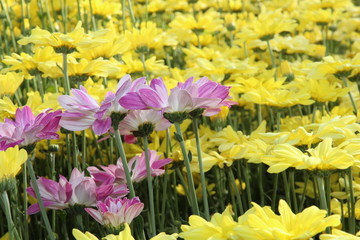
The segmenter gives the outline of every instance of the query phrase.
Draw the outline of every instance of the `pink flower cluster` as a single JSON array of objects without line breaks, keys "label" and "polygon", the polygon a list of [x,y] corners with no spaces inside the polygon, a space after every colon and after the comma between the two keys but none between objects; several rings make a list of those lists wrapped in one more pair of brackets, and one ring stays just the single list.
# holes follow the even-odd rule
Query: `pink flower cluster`
[{"label": "pink flower cluster", "polygon": [[[74,168],[71,174],[69,181],[64,177],[60,176],[59,182],[54,181],[43,177],[40,177],[37,181],[39,188],[41,197],[45,207],[51,209],[64,209],[74,205],[95,206],[97,201],[101,201],[110,196],[115,197],[123,197],[128,194],[128,190],[125,184],[115,186],[113,185],[104,185],[100,188],[96,186],[94,179],[90,177],[85,177],[83,172],[80,172],[78,169]],[[38,203],[34,203],[28,209],[28,214],[34,214],[40,211]],[[36,195],[32,185],[27,190],[28,194],[36,199]]]},{"label": "pink flower cluster", "polygon": [[[111,129],[112,124],[111,113],[129,114],[127,118],[120,128],[123,134],[129,134],[135,132],[142,123],[149,122],[154,124],[154,130],[163,130],[170,126],[170,122],[163,118],[163,113],[189,113],[197,109],[204,109],[203,116],[211,116],[217,114],[222,106],[227,106],[229,107],[236,103],[230,100],[229,93],[230,87],[223,86],[204,77],[195,82],[193,77],[183,83],[179,83],[176,87],[170,90],[170,94],[164,83],[161,79],[155,79],[151,80],[150,85],[146,84],[145,78],[139,78],[132,82],[130,76],[126,74],[119,82],[115,93],[108,92],[103,102],[99,105],[94,98],[89,95],[84,87],[72,90],[72,96],[66,95],[59,97],[60,105],[66,110],[63,114],[60,123],[61,126],[69,130],[77,131],[86,129],[91,127],[98,136],[107,132]],[[132,110],[143,110],[141,111],[130,111]]]},{"label": "pink flower cluster", "polygon": [[[126,183],[126,179],[123,166],[121,159],[118,159],[116,166],[112,164],[108,166],[101,166],[101,170],[95,167],[88,167],[88,171],[90,172],[93,177],[95,181],[99,186],[111,184],[122,184]],[[146,166],[145,153],[143,152],[140,156],[136,156],[131,159],[128,164],[129,168],[132,169],[131,174],[131,178],[133,182],[139,182],[146,178]],[[163,167],[172,161],[168,158],[164,159],[160,159],[160,155],[157,155],[157,152],[153,150],[149,150],[149,158],[151,169],[151,176],[161,176],[164,172]]]},{"label": "pink flower cluster", "polygon": [[60,136],[56,133],[59,129],[59,123],[61,116],[61,110],[50,112],[51,109],[41,113],[35,117],[31,110],[29,106],[24,106],[21,110],[19,107],[16,111],[14,120],[9,119],[5,119],[3,123],[0,122],[0,150],[5,150],[10,147],[14,147],[16,145],[24,146],[28,146],[34,144],[38,141],[45,139],[56,139]]}]

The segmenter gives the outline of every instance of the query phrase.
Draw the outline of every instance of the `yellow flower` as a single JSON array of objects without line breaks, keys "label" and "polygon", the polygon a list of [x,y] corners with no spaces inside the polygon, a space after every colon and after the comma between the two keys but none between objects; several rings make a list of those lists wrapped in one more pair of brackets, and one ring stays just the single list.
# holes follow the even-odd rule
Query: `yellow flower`
[{"label": "yellow flower", "polygon": [[5,74],[0,74],[0,96],[3,95],[14,95],[16,91],[19,87],[23,81],[24,76],[22,75],[24,74],[20,74],[13,72],[9,72]]},{"label": "yellow flower", "polygon": [[337,229],[333,229],[332,232],[332,234],[324,234],[320,235],[320,240],[360,240],[360,237],[358,237],[354,235],[348,233]]},{"label": "yellow flower", "polygon": [[9,233],[7,233],[3,235],[0,239],[1,240],[8,240],[9,238]]},{"label": "yellow flower", "polygon": [[22,149],[19,150],[19,146],[15,146],[4,151],[0,151],[0,182],[8,178],[14,178],[21,169],[22,164],[26,161],[28,156],[26,150]]},{"label": "yellow flower", "polygon": [[[343,216],[344,218],[348,218],[349,216],[349,210],[347,204],[340,201],[334,198],[330,202],[332,214],[333,213],[338,214]],[[357,200],[355,204],[355,219],[360,220],[360,200]]]},{"label": "yellow flower", "polygon": [[284,240],[303,239],[309,239],[326,228],[332,226],[332,227],[340,225],[340,215],[334,215],[326,217],[327,213],[325,210],[321,210],[315,206],[308,207],[298,214],[294,214],[284,200],[280,200],[278,208],[280,215],[276,215],[268,206],[262,207],[253,202],[253,208],[249,210],[246,214],[238,219],[243,219],[241,223],[251,228],[247,231],[245,231],[242,225],[235,228],[235,232],[241,237],[245,239],[270,240],[275,240],[280,239]]},{"label": "yellow flower", "polygon": [[178,234],[176,233],[169,235],[168,235],[163,232],[161,233],[160,233],[154,237],[149,240],[176,240],[178,236]]},{"label": "yellow flower", "polygon": [[312,157],[306,158],[303,166],[298,167],[298,169],[303,169],[316,170],[314,169],[323,170],[346,169],[354,164],[354,157],[345,150],[341,149],[338,147],[332,147],[332,142],[333,142],[332,138],[326,138],[314,149],[307,149],[311,156]]},{"label": "yellow flower", "polygon": [[31,36],[22,39],[18,41],[19,44],[24,45],[31,43],[40,46],[52,46],[57,53],[64,53],[66,54],[71,53],[76,50],[77,47],[87,48],[91,48],[96,46],[104,41],[99,38],[95,39],[90,37],[90,35],[86,34],[84,30],[81,26],[82,22],[78,22],[75,28],[72,32],[65,34],[59,32],[51,33],[45,30],[43,30],[37,27],[31,31]]},{"label": "yellow flower", "polygon": [[104,240],[135,240],[133,236],[131,234],[131,230],[128,224],[125,224],[125,229],[122,231],[117,235],[112,234],[107,236],[102,239]]},{"label": "yellow flower", "polygon": [[62,61],[62,57],[58,54],[56,54],[52,47],[46,46],[48,47],[39,47],[35,49],[33,56],[23,52],[19,54],[14,53],[9,56],[5,56],[3,62],[6,64],[11,66],[10,69],[13,70],[20,70],[26,79],[30,79],[37,74],[42,74],[38,66],[43,65],[57,67],[56,65]]},{"label": "yellow flower", "polygon": [[73,229],[72,232],[72,233],[76,240],[99,240],[96,236],[89,232],[82,233],[81,231],[77,229]]},{"label": "yellow flower", "polygon": [[202,240],[211,239],[224,240],[231,239],[235,234],[233,230],[237,223],[233,219],[231,212],[231,206],[228,206],[222,214],[216,213],[212,216],[210,222],[208,222],[199,216],[195,215],[191,215],[189,218],[189,225],[182,225],[181,228],[183,232],[179,234],[179,238],[180,237],[186,240],[195,240],[204,239]]},{"label": "yellow flower", "polygon": [[0,119],[2,122],[4,118],[10,118],[14,117],[17,107],[17,105],[16,105],[12,102],[10,98],[5,96],[1,99],[0,97]]}]

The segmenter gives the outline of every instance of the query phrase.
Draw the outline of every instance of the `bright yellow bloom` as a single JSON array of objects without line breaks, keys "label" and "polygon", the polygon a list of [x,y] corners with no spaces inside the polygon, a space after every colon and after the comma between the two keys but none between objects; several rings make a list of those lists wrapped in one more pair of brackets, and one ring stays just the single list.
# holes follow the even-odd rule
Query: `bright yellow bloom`
[{"label": "bright yellow bloom", "polygon": [[32,56],[26,53],[22,52],[20,54],[12,53],[11,56],[5,56],[3,62],[8,65],[10,65],[10,70],[20,70],[26,79],[31,79],[37,74],[41,74],[39,67],[41,65],[56,67],[58,63],[62,62],[62,58],[58,53],[57,55],[52,47],[46,46],[48,47],[40,47],[36,48]]},{"label": "bright yellow bloom", "polygon": [[208,240],[212,239],[223,240],[231,239],[235,235],[234,231],[233,231],[237,224],[233,219],[231,212],[231,208],[229,205],[222,214],[216,213],[212,216],[210,222],[208,222],[199,216],[195,215],[191,215],[189,218],[189,225],[182,225],[181,228],[183,232],[178,235],[185,240],[200,240],[198,239]]},{"label": "bright yellow bloom", "polygon": [[[333,198],[330,203],[332,213],[341,215],[345,218],[349,218],[349,211],[347,203],[341,202],[338,200],[334,198]],[[360,220],[360,200],[357,200],[355,204],[355,219]]]},{"label": "bright yellow bloom", "polygon": [[99,240],[96,236],[89,232],[82,233],[81,231],[77,229],[73,229],[72,232],[72,233],[76,240]]},{"label": "bright yellow bloom", "polygon": [[320,235],[320,240],[360,240],[360,237],[356,236],[353,235],[343,231],[337,229],[333,229],[332,232],[332,234],[324,234]]},{"label": "bright yellow bloom", "polygon": [[107,236],[102,239],[104,240],[135,240],[133,236],[131,234],[131,230],[128,224],[125,224],[125,229],[122,231],[117,235],[112,234]]},{"label": "bright yellow bloom", "polygon": [[154,237],[149,240],[176,240],[178,236],[178,234],[174,233],[175,234],[168,235],[163,232],[161,233],[160,233]]},{"label": "bright yellow bloom", "polygon": [[16,91],[19,87],[23,81],[24,76],[22,75],[24,74],[20,74],[13,72],[9,72],[5,74],[0,74],[0,96],[3,95],[14,95]]},{"label": "bright yellow bloom", "polygon": [[5,179],[10,178],[14,178],[21,169],[22,164],[26,161],[28,156],[26,150],[22,149],[19,150],[19,146],[15,146],[4,151],[0,151],[0,182]]},{"label": "bright yellow bloom", "polygon": [[[103,240],[134,240],[133,236],[131,235],[131,231],[129,225],[127,224],[125,224],[125,229],[122,231],[117,235],[112,234],[108,235],[106,237],[100,238]],[[89,232],[85,232],[85,233],[82,232],[77,229],[73,229],[72,232],[72,233],[76,240],[99,240],[96,236]]]},{"label": "bright yellow bloom", "polygon": [[9,238],[9,233],[7,233],[3,235],[0,239],[1,240],[8,240]]},{"label": "bright yellow bloom", "polygon": [[304,165],[299,167],[299,169],[303,169],[316,170],[314,169],[323,170],[346,169],[354,164],[354,157],[344,150],[337,147],[332,147],[333,142],[332,138],[326,138],[314,149],[308,149],[307,151],[310,153],[311,157],[305,159]]},{"label": "bright yellow bloom", "polygon": [[96,46],[104,41],[99,38],[95,39],[90,36],[91,35],[85,34],[84,30],[81,26],[82,22],[78,22],[75,28],[72,32],[66,34],[58,32],[52,33],[41,29],[37,27],[31,31],[31,36],[22,39],[18,41],[19,44],[24,45],[31,43],[40,46],[52,46],[57,53],[71,53],[76,50],[77,47],[87,48],[91,48]]},{"label": "bright yellow bloom", "polygon": [[298,214],[294,214],[284,200],[280,200],[278,208],[280,215],[276,215],[268,206],[262,207],[253,202],[254,207],[247,212],[244,216],[239,217],[239,222],[242,218],[242,224],[250,227],[250,231],[244,232],[243,226],[239,226],[235,228],[235,232],[241,237],[245,239],[270,240],[276,240],[280,239],[285,240],[301,239],[305,240],[309,239],[318,233],[323,231],[328,227],[334,227],[340,224],[340,215],[334,215],[326,217],[327,213],[325,210],[321,210],[315,206],[308,207]]}]

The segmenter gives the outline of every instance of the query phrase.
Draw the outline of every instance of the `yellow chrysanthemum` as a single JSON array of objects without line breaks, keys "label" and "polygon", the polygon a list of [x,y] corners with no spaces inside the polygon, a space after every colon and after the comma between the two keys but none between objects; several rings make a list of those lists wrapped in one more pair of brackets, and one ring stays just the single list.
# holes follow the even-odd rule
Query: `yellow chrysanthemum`
[{"label": "yellow chrysanthemum", "polygon": [[270,240],[275,240],[280,239],[284,240],[303,239],[309,239],[318,233],[323,231],[327,227],[334,227],[340,224],[340,215],[334,215],[326,217],[327,213],[325,210],[321,210],[315,206],[308,207],[298,214],[294,214],[288,205],[284,200],[280,200],[278,208],[280,215],[276,215],[268,206],[262,207],[253,202],[253,209],[251,209],[238,219],[244,219],[243,224],[250,227],[250,230],[244,232],[244,229],[241,225],[235,228],[235,232],[241,237],[245,239]]},{"label": "yellow chrysanthemum", "polygon": [[19,87],[23,81],[24,76],[22,75],[24,74],[20,74],[13,72],[9,72],[5,74],[0,74],[0,96],[3,95],[14,95],[16,91]]},{"label": "yellow chrysanthemum", "polygon": [[333,229],[332,232],[332,234],[324,234],[320,235],[320,240],[360,240],[360,237],[356,236],[351,234],[337,229]]},{"label": "yellow chrysanthemum", "polygon": [[22,164],[26,161],[28,156],[26,150],[22,149],[19,150],[19,146],[15,146],[4,151],[0,151],[0,166],[1,164],[0,173],[0,182],[5,179],[15,177],[17,174],[21,169]]},{"label": "yellow chrysanthemum", "polygon": [[182,225],[181,228],[183,232],[178,235],[185,240],[197,240],[201,239],[208,240],[212,239],[223,240],[231,239],[235,234],[233,230],[237,223],[233,219],[231,212],[231,208],[229,205],[222,214],[216,213],[212,216],[210,222],[208,222],[199,216],[193,215],[189,216],[189,225]]},{"label": "yellow chrysanthemum", "polygon": [[[125,224],[125,229],[122,231],[117,235],[111,234],[100,239],[104,240],[134,240],[133,236],[131,234],[131,230],[128,224]],[[72,232],[72,233],[76,240],[99,240],[96,236],[89,232],[86,232],[84,233],[77,229],[73,229]]]},{"label": "yellow chrysanthemum", "polygon": [[154,237],[149,240],[176,240],[178,236],[179,235],[175,233],[170,235],[166,234],[164,232],[160,233]]}]

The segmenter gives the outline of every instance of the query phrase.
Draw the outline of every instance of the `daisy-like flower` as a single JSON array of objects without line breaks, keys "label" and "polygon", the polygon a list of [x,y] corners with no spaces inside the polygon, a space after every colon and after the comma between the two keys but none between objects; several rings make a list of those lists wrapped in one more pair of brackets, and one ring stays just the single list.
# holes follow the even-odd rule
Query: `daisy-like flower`
[{"label": "daisy-like flower", "polygon": [[[40,190],[40,194],[45,207],[51,209],[64,209],[76,205],[80,205],[89,207],[91,206],[95,206],[97,200],[103,200],[109,196],[118,197],[124,197],[128,192],[127,188],[122,185],[115,187],[111,185],[104,185],[98,188],[93,178],[84,176],[84,172],[80,172],[78,169],[74,168],[71,174],[69,181],[64,177],[60,176],[59,182],[54,181],[43,177],[40,177],[37,181]],[[28,209],[28,214],[34,214],[40,211],[38,203],[34,203]],[[27,189],[27,191],[32,197],[36,198],[34,190],[32,186]]]},{"label": "daisy-like flower", "polygon": [[109,131],[110,127],[114,124],[116,128],[123,117],[124,118],[128,111],[128,110],[119,104],[120,98],[127,94],[129,92],[135,90],[140,86],[145,85],[145,78],[140,78],[132,82],[130,75],[126,75],[119,80],[115,94],[111,91],[106,94],[105,99],[102,103],[98,111],[95,115],[96,119],[93,126],[94,131],[96,135],[101,135]]},{"label": "daisy-like flower", "polygon": [[337,227],[340,223],[340,215],[334,215],[326,217],[327,213],[325,210],[321,210],[315,206],[308,207],[298,214],[294,214],[288,205],[284,200],[280,200],[278,208],[280,215],[276,215],[268,206],[262,207],[253,202],[254,207],[246,212],[243,216],[239,217],[239,220],[242,224],[236,227],[234,230],[240,238],[249,239],[265,239],[269,240],[282,239],[286,240],[297,239],[309,239],[320,232],[324,231],[328,227]]},{"label": "daisy-like flower", "polygon": [[[128,224],[125,224],[125,228],[117,235],[111,234],[104,237],[103,240],[135,240],[131,234],[131,230]],[[72,233],[76,240],[99,240],[96,236],[89,232],[85,232],[85,233],[82,232],[77,229],[73,229],[72,232]]]},{"label": "daisy-like flower", "polygon": [[75,28],[72,32],[65,34],[59,32],[51,33],[45,30],[43,30],[37,27],[31,31],[31,36],[22,39],[18,41],[19,44],[24,45],[32,43],[39,46],[52,46],[57,53],[61,53],[66,54],[71,53],[77,49],[77,47],[88,48],[96,47],[99,44],[103,42],[98,38],[94,38],[90,35],[85,33],[85,30],[81,27],[82,23],[79,21]]},{"label": "daisy-like flower", "polygon": [[111,228],[117,229],[121,228],[123,224],[127,223],[130,224],[134,218],[138,216],[141,212],[144,206],[144,204],[140,202],[139,198],[137,197],[131,199],[123,198],[125,199],[117,198],[115,199],[111,198],[107,198],[104,202],[100,201],[97,202],[97,210],[90,208],[84,208],[96,221],[105,226]]},{"label": "daisy-like flower", "polygon": [[5,74],[0,74],[0,96],[3,95],[14,95],[16,91],[19,87],[23,81],[24,76],[22,75],[24,74],[18,74],[13,72],[9,72]]},{"label": "daisy-like flower", "polygon": [[[119,184],[126,183],[125,175],[121,159],[118,159],[116,166],[112,164],[108,166],[101,166],[102,171],[95,167],[88,167],[87,171],[88,170],[98,185],[106,185],[114,183]],[[140,182],[147,177],[146,168],[146,164],[145,153],[143,152],[140,156],[136,156],[131,159],[128,164],[129,168],[132,169],[131,174],[131,178],[133,182]],[[172,160],[168,158],[164,159],[160,159],[160,155],[157,155],[157,152],[153,150],[149,150],[149,158],[151,169],[151,176],[159,176],[164,173],[164,169],[162,169],[165,165],[171,162]]]},{"label": "daisy-like flower", "polygon": [[133,135],[136,137],[142,137],[150,135],[154,131],[161,131],[166,129],[170,127],[171,123],[165,119],[160,111],[152,110],[133,110],[126,116],[122,122],[120,122],[119,128],[122,135]]},{"label": "daisy-like flower", "polygon": [[56,133],[59,129],[59,124],[61,112],[60,110],[52,112],[46,111],[41,113],[35,117],[31,110],[29,106],[24,106],[22,109],[18,108],[15,114],[15,120],[5,119],[4,123],[0,123],[0,150],[17,145],[24,146],[28,146],[32,145],[41,140],[46,139],[58,139],[59,135]]},{"label": "daisy-like flower", "polygon": [[62,107],[66,110],[62,115],[60,122],[60,126],[66,129],[73,131],[79,131],[84,130],[92,126],[95,120],[96,120],[95,115],[100,108],[96,100],[89,95],[86,89],[82,86],[80,86],[80,89],[72,89],[72,96],[67,95],[63,95],[58,98],[59,102]]},{"label": "daisy-like flower", "polygon": [[[126,108],[131,109],[160,109],[164,111],[164,116],[171,122],[181,122],[186,118],[188,113],[198,109],[205,109],[204,116],[211,116],[216,114],[221,111],[221,106],[227,106],[229,107],[235,103],[229,100],[229,91],[230,87],[223,86],[220,84],[210,81],[208,78],[204,77],[193,83],[194,78],[190,78],[184,83],[180,83],[170,91],[170,95],[169,96],[164,83],[161,79],[153,79],[150,84],[150,86],[144,85],[144,87],[135,92],[131,92],[120,99],[120,104]],[[176,112],[176,117],[168,115]]]},{"label": "daisy-like flower", "polygon": [[13,147],[15,148],[9,148],[5,151],[0,151],[0,167],[1,165],[0,172],[0,193],[4,191],[8,190],[16,186],[12,184],[12,180],[17,174],[21,169],[22,164],[26,161],[28,156],[26,151],[24,149],[20,149],[20,151],[18,146]]}]

